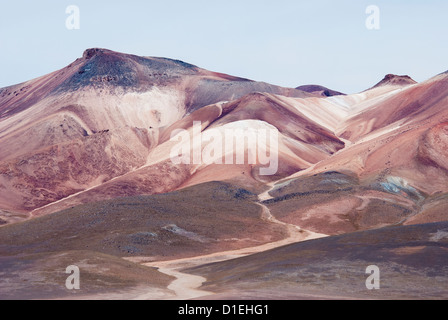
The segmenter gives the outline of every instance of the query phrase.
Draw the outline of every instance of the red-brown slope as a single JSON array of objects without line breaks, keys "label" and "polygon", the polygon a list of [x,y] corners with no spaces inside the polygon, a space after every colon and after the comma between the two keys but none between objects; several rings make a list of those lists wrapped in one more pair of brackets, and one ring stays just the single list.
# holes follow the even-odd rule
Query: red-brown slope
[{"label": "red-brown slope", "polygon": [[[448,168],[447,164],[448,136],[448,82],[447,74],[442,74],[422,83],[403,87],[380,94],[369,107],[354,105],[353,110],[358,110],[357,114],[349,118],[340,126],[346,128],[341,135],[349,140],[346,147],[335,154],[277,184],[277,189],[291,188],[287,193],[270,192],[271,196],[278,198],[270,205],[273,213],[278,219],[317,232],[329,234],[337,234],[367,228],[375,228],[390,224],[410,224],[443,221],[448,219],[447,212],[443,210],[448,192]],[[306,190],[284,186],[304,186],[309,179],[316,180],[322,173],[325,178],[322,185]],[[342,178],[328,179],[335,172],[356,178],[357,183],[345,183]],[[344,190],[327,192],[324,187],[333,185]],[[369,91],[380,90],[376,88]]]},{"label": "red-brown slope", "polygon": [[440,75],[421,83],[402,86],[387,96],[378,103],[371,107],[349,117],[339,131],[340,136],[353,142],[377,130],[385,128],[393,124],[397,126],[402,126],[408,124],[424,125],[431,121],[437,121],[446,116],[446,105],[448,101],[448,75]]},{"label": "red-brown slope", "polygon": [[158,143],[162,128],[168,127],[195,110],[199,110],[207,104],[236,98],[252,92],[262,90],[294,96],[311,96],[304,92],[208,71],[181,61],[162,58],[142,57],[119,53],[104,49],[87,49],[83,56],[65,68],[40,78],[0,90],[0,207],[11,211],[28,211],[58,200],[83,190],[91,188],[135,170],[144,165],[149,154]]},{"label": "red-brown slope", "polygon": [[430,194],[437,192],[448,192],[448,172],[446,166],[446,151],[448,112],[448,76],[442,74],[422,83],[410,86],[396,92],[378,104],[361,112],[346,121],[345,129],[341,135],[352,142],[353,144],[332,158],[331,162],[325,161],[316,166],[316,170],[338,170],[344,168],[365,177],[378,175],[381,180],[385,176],[395,176],[402,177],[411,182],[413,186]]},{"label": "red-brown slope", "polygon": [[[247,188],[256,192],[261,192],[265,187],[266,182],[277,180],[304,169],[326,158],[343,147],[344,143],[339,140],[328,130],[304,116],[300,111],[293,106],[284,102],[277,96],[264,93],[254,93],[233,102],[210,105],[197,110],[166,128],[160,130],[159,143],[150,153],[146,164],[141,168],[68,198],[34,211],[33,215],[40,215],[53,212],[84,203],[119,197],[159,193],[165,192],[210,181],[228,181]],[[253,164],[249,163],[247,155],[249,147],[246,143],[244,150],[236,151],[245,153],[245,164],[226,163],[223,155],[222,164],[188,164],[178,165],[171,162],[170,153],[177,140],[171,141],[171,134],[179,129],[191,131],[195,122],[201,122],[203,135],[212,130],[221,133],[224,138],[225,130],[243,128],[251,129],[262,128],[274,128],[279,131],[278,148],[275,154],[278,160],[278,170],[270,176],[260,176],[260,168],[267,167],[259,163]]]}]

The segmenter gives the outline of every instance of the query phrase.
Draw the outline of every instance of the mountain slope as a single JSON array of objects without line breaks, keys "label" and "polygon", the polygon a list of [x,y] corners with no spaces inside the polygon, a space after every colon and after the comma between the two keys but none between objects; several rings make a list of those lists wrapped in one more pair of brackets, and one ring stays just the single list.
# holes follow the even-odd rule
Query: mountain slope
[{"label": "mountain slope", "polygon": [[[418,85],[407,76],[388,75],[375,87],[359,94],[325,97],[208,71],[184,62],[162,58],[139,57],[101,49],[88,49],[82,57],[64,69],[24,84],[2,89],[0,93],[0,143],[3,151],[0,155],[0,205],[3,223],[21,219],[32,211],[32,216],[47,214],[81,204],[114,198],[167,192],[211,181],[227,181],[259,194],[269,188],[269,184],[281,179],[295,179],[328,172],[340,172],[356,178],[356,194],[340,196],[350,203],[342,214],[352,217],[352,210],[362,206],[357,200],[366,196],[375,200],[392,197],[400,209],[399,217],[409,219],[422,210],[430,207],[431,197],[448,193],[445,157],[445,119],[448,89],[447,74],[442,74]],[[179,130],[189,131],[194,141],[194,122],[201,121],[200,135],[213,132],[223,135],[227,129],[278,130],[278,170],[271,176],[260,176],[261,163],[227,164],[174,164],[169,155],[175,145],[172,134]],[[239,153],[247,159],[252,146],[246,145]],[[383,225],[380,220],[367,223],[370,227]],[[327,233],[352,230],[342,226]],[[295,210],[286,214],[295,216],[294,221],[300,216]],[[188,152],[194,153],[192,144]],[[316,228],[314,223],[306,225]]]},{"label": "mountain slope", "polygon": [[256,90],[300,97],[312,96],[297,89],[283,88],[205,70],[184,62],[170,59],[142,57],[119,53],[104,49],[87,49],[83,56],[65,68],[40,78],[0,90],[0,143],[2,150],[0,157],[0,187],[3,191],[0,195],[0,208],[19,213],[27,212],[79,192],[102,184],[144,166],[149,154],[158,143],[162,128],[168,127],[192,112],[212,103],[239,98]]}]

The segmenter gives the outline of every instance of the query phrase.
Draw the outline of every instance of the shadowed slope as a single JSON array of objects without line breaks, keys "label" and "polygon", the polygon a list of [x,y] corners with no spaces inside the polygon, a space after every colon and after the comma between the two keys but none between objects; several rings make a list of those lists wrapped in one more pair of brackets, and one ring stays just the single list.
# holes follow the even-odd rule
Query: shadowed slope
[{"label": "shadowed slope", "polygon": [[[241,292],[247,298],[263,299],[326,298],[419,299],[446,299],[448,295],[448,288],[445,281],[448,276],[448,222],[402,227],[394,227],[330,237],[290,245],[245,257],[218,263],[191,268],[184,271],[207,277],[207,282],[201,287],[205,290],[222,293],[221,297],[228,299],[239,299]],[[380,290],[367,290],[365,285],[367,277],[366,267],[374,264],[380,268]]]},{"label": "shadowed slope", "polygon": [[[173,294],[166,288],[174,278],[159,272],[155,268],[150,268],[113,256],[87,250],[54,252],[47,252],[36,254],[24,254],[16,256],[0,256],[0,274],[3,280],[0,284],[0,300],[57,299],[101,299],[106,300],[117,299],[133,299],[145,294],[151,299],[162,299]],[[80,267],[80,290],[68,290],[65,285],[67,277],[66,268],[73,265]]]},{"label": "shadowed slope", "polygon": [[317,85],[303,85],[296,88],[296,89],[311,93],[320,94],[321,96],[328,97],[333,96],[344,95],[346,94],[333,90],[329,89],[323,86]]},{"label": "shadowed slope", "polygon": [[39,253],[52,251],[89,250],[117,256],[142,256],[151,257],[156,260],[194,256],[198,253],[213,252],[245,247],[283,239],[287,232],[280,226],[263,220],[260,207],[252,201],[257,197],[246,190],[221,182],[211,182],[171,193],[151,196],[128,197],[82,205],[52,214],[0,228],[0,252],[2,256],[15,255],[25,253]]},{"label": "shadowed slope", "polygon": [[[151,299],[170,297],[166,287],[172,279],[150,269],[123,260],[122,257],[142,258],[146,262],[176,259],[256,246],[284,239],[289,235],[286,227],[264,219],[261,207],[255,203],[256,195],[235,186],[219,182],[214,182],[167,194],[154,196],[122,198],[79,206],[56,213],[0,228],[0,272],[2,279],[0,286],[0,298],[45,298],[70,296],[65,287],[65,268],[70,265],[80,266],[83,290],[78,294],[69,297],[92,295],[98,298],[131,298],[135,296],[147,296]],[[27,282],[25,287],[20,279]]]}]

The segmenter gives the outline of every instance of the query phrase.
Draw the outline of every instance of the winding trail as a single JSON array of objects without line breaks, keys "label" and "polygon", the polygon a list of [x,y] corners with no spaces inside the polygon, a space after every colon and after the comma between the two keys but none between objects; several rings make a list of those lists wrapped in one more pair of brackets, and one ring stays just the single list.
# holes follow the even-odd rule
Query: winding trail
[{"label": "winding trail", "polygon": [[[205,291],[199,289],[207,279],[203,277],[182,272],[183,269],[210,263],[220,262],[245,256],[265,251],[298,242],[325,237],[329,235],[316,233],[308,230],[304,230],[297,226],[277,220],[271,213],[268,207],[260,202],[256,203],[262,208],[261,218],[266,221],[280,225],[286,228],[288,232],[288,236],[284,239],[278,241],[257,246],[215,253],[193,257],[164,261],[141,263],[146,266],[157,268],[159,272],[177,278],[170,283],[167,288],[173,292],[173,296],[167,297],[166,300],[185,300],[198,298],[213,295],[213,292]],[[144,294],[135,299],[147,299],[151,294]],[[137,263],[136,259],[128,258],[128,259]],[[268,194],[269,190],[263,194]]]},{"label": "winding trail", "polygon": [[190,274],[180,272],[170,268],[159,268],[158,271],[165,274],[176,277],[176,279],[170,283],[170,284],[167,288],[175,293],[175,297],[171,299],[180,300],[187,300],[197,298],[204,296],[214,294],[210,292],[197,289],[206,281],[206,278]]}]

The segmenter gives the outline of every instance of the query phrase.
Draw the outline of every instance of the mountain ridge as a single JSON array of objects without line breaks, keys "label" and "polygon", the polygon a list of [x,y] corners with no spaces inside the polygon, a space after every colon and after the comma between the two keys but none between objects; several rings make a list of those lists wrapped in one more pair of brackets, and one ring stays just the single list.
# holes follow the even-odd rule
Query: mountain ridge
[{"label": "mountain ridge", "polygon": [[[0,297],[59,298],[74,295],[63,287],[66,265],[79,265],[82,269],[82,293],[75,298],[96,297],[179,298],[178,292],[195,289],[201,284],[210,291],[195,291],[194,297],[209,293],[211,297],[326,298],[399,298],[426,297],[446,298],[448,219],[448,79],[445,73],[418,84],[406,76],[388,75],[373,88],[351,95],[334,95],[323,86],[304,87],[312,93],[209,71],[181,61],[124,54],[105,49],[91,48],[67,67],[33,80],[0,90],[0,272],[5,281],[0,281]],[[373,264],[379,267],[387,285],[374,293],[366,290],[366,267]],[[261,171],[269,166],[276,169],[265,176]],[[182,154],[180,163],[172,159]]]}]

